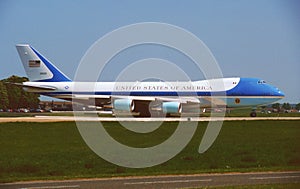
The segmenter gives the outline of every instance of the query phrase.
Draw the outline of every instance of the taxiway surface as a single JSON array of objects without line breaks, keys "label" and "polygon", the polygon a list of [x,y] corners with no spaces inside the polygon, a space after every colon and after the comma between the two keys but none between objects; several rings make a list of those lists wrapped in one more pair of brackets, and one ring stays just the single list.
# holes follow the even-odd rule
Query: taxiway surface
[{"label": "taxiway surface", "polygon": [[271,184],[300,183],[300,171],[292,171],[290,172],[266,172],[244,173],[207,174],[187,175],[177,175],[137,177],[122,177],[116,178],[94,179],[81,179],[75,180],[53,181],[40,181],[26,182],[8,183],[0,184],[0,189],[44,189],[75,188],[88,189],[92,188],[107,189],[105,188],[113,189],[117,189],[121,188],[124,189],[128,188],[132,189],[139,188],[149,189],[162,188],[170,189],[177,188],[190,188],[195,187],[218,186],[225,186],[248,185]]},{"label": "taxiway surface", "polygon": [[52,122],[73,121],[127,121],[137,121],[141,122],[156,121],[234,121],[245,120],[249,121],[254,120],[300,120],[300,117],[163,117],[151,118],[119,117],[98,117],[94,116],[94,117],[79,116],[73,117],[75,116],[37,116],[33,117],[4,117],[0,118],[0,123],[3,122]]}]

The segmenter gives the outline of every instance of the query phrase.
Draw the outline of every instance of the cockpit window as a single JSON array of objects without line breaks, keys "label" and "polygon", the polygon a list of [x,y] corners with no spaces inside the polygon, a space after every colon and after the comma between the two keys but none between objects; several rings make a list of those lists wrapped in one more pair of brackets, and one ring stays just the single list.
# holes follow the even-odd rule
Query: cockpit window
[{"label": "cockpit window", "polygon": [[260,80],[259,79],[258,84],[266,84],[266,81],[262,80]]}]

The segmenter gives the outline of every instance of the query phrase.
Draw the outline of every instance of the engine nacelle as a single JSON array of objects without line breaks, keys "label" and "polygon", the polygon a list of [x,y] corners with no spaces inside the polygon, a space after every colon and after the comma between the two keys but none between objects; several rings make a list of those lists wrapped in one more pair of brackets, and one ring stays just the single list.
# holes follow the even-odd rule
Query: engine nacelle
[{"label": "engine nacelle", "polygon": [[164,113],[181,113],[182,111],[182,107],[181,103],[177,102],[164,102],[162,105],[163,114]]},{"label": "engine nacelle", "polygon": [[114,109],[118,111],[125,111],[132,112],[134,109],[134,101],[130,99],[116,99],[115,101],[114,99],[113,105]]}]

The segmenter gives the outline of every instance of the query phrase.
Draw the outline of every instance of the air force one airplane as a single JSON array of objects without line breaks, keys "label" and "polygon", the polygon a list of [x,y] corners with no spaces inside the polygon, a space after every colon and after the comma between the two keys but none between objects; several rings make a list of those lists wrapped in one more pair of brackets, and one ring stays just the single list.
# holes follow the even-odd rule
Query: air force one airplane
[{"label": "air force one airplane", "polygon": [[[263,80],[254,78],[241,78],[237,77],[185,82],[74,82],[70,79],[48,60],[36,50],[28,44],[18,44],[16,47],[30,82],[20,84],[25,90],[43,95],[96,107],[98,110],[112,108],[113,112],[120,112],[135,113],[140,116],[145,116],[171,114],[179,114],[184,112],[188,112],[196,108],[200,112],[200,108],[212,106],[241,107],[255,107],[259,105],[263,105],[270,104],[284,97],[284,93],[277,88],[267,83]],[[250,115],[255,118],[256,114],[254,110]]]}]

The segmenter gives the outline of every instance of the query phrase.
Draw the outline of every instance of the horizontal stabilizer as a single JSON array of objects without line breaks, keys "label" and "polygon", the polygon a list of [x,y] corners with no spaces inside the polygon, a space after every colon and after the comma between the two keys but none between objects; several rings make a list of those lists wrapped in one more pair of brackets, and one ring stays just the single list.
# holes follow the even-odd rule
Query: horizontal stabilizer
[{"label": "horizontal stabilizer", "polygon": [[13,85],[25,88],[25,89],[29,89],[42,90],[55,90],[58,88],[51,86],[39,86],[25,85],[21,83],[11,83],[7,82],[6,84]]}]

